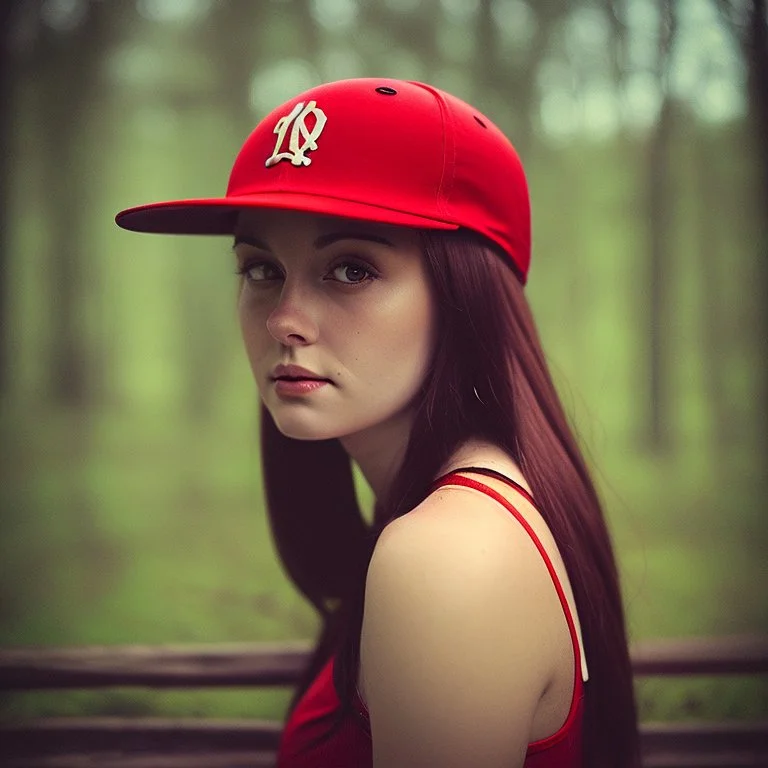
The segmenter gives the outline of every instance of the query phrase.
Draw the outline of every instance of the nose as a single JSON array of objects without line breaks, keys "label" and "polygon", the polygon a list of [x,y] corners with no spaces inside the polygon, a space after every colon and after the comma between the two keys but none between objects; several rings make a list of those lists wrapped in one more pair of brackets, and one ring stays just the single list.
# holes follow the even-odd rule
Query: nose
[{"label": "nose", "polygon": [[318,337],[318,328],[316,322],[307,311],[307,303],[300,301],[298,296],[283,290],[279,303],[270,314],[267,319],[267,328],[270,334],[280,343],[286,346],[305,346],[316,342]]}]

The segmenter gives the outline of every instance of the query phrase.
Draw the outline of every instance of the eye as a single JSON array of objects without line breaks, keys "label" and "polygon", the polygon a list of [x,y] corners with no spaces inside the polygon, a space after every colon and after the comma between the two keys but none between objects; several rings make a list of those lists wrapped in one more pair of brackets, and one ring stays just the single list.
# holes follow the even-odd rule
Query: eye
[{"label": "eye", "polygon": [[344,284],[359,284],[378,277],[371,268],[355,262],[344,262],[337,265],[330,271],[331,279]]},{"label": "eye", "polygon": [[273,264],[269,262],[246,262],[237,269],[237,274],[243,276],[247,281],[252,283],[278,280],[282,278],[282,274],[278,268]]}]

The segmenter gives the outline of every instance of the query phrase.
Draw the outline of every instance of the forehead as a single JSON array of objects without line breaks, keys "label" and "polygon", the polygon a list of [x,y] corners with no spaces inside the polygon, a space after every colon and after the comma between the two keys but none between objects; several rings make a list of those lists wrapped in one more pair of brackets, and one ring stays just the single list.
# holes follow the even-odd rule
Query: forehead
[{"label": "forehead", "polygon": [[248,235],[258,235],[262,240],[277,239],[286,236],[305,236],[312,239],[320,235],[335,233],[364,234],[374,235],[385,239],[396,246],[410,246],[419,245],[420,241],[419,231],[411,228],[389,225],[376,222],[317,214],[298,211],[274,209],[244,209],[238,213],[234,234],[236,238]]}]

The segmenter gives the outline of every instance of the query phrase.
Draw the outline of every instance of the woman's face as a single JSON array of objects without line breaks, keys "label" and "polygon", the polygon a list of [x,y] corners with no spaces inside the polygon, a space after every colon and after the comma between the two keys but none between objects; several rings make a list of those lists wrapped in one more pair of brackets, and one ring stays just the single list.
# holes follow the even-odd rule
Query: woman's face
[{"label": "woman's face", "polygon": [[236,226],[234,251],[243,280],[238,305],[244,344],[261,397],[280,431],[292,438],[312,440],[349,437],[382,427],[410,426],[412,403],[424,381],[432,351],[435,320],[434,303],[416,230],[299,212],[295,211],[243,211]]}]

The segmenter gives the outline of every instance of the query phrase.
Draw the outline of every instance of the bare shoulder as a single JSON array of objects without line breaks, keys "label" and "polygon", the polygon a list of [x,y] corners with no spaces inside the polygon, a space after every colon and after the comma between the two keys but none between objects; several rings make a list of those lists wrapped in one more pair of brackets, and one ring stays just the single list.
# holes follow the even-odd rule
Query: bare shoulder
[{"label": "bare shoulder", "polygon": [[[419,507],[388,525],[380,536],[373,554],[369,576],[395,578],[404,569],[417,568],[421,573],[432,572],[447,579],[460,576],[463,588],[483,586],[502,595],[510,583],[509,578],[531,579],[530,587],[545,573],[529,536],[498,503],[484,495],[464,488],[441,488],[429,496]],[[541,579],[542,585],[551,588],[546,579]]]},{"label": "bare shoulder", "polygon": [[408,514],[386,527],[377,544],[368,571],[361,648],[361,680],[371,717],[376,766],[467,765],[522,765],[537,705],[553,676],[558,650],[551,640],[561,628],[562,614],[545,567],[525,530],[511,523],[503,508],[483,495],[459,488],[441,488]]}]

